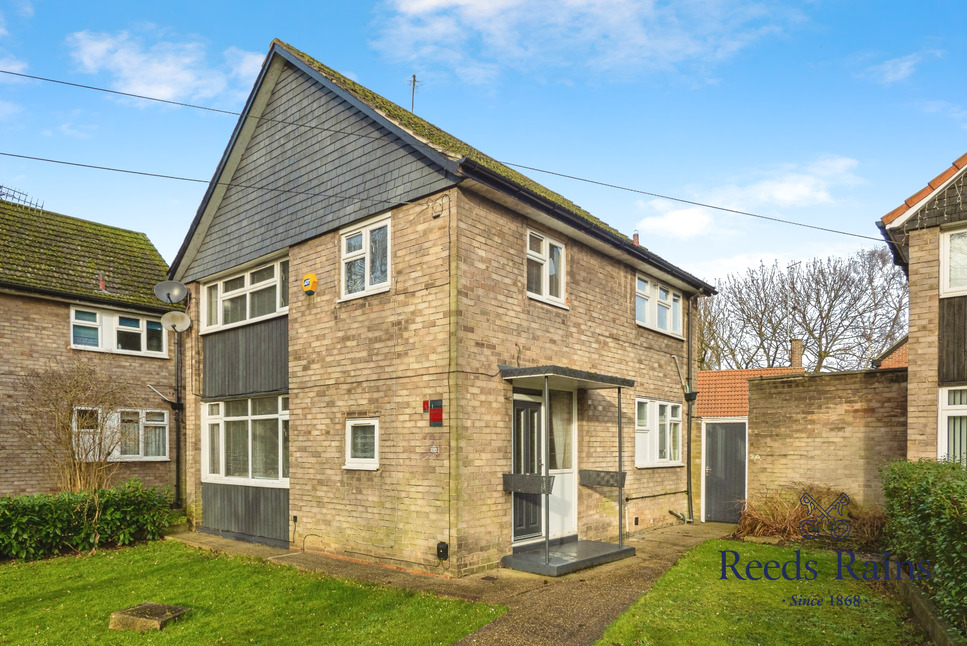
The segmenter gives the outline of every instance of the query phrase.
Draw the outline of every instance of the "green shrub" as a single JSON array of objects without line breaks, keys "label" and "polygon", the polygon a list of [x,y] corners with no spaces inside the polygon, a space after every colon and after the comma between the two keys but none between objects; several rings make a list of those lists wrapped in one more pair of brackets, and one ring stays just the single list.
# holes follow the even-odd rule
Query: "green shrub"
[{"label": "green shrub", "polygon": [[930,578],[926,583],[931,596],[943,615],[964,633],[967,633],[967,470],[957,463],[922,460],[918,462],[898,462],[887,465],[882,472],[888,519],[886,537],[891,553],[906,560],[930,562]]},{"label": "green shrub", "polygon": [[157,539],[170,521],[170,499],[167,489],[147,488],[134,479],[119,487],[87,492],[0,498],[0,558],[39,559],[63,553],[94,549],[101,546],[126,545],[136,541]]}]

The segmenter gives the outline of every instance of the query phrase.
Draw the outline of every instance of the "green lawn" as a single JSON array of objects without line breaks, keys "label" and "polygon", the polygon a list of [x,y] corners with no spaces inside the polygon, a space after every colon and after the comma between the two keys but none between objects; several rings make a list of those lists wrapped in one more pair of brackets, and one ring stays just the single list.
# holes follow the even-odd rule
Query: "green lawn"
[{"label": "green lawn", "polygon": [[[450,644],[500,616],[506,609],[435,597],[427,594],[324,577],[256,560],[215,555],[170,541],[100,552],[92,556],[64,557],[30,563],[12,562],[0,565],[0,644],[315,644]],[[111,612],[147,601],[187,606],[191,613],[162,631],[140,634],[107,630]]]},{"label": "green lawn", "polygon": [[[837,581],[837,554],[829,551],[801,551],[801,580],[787,581],[773,565],[770,574],[776,581],[763,579],[763,569],[752,570],[752,575],[761,580],[748,580],[745,566],[751,561],[784,563],[795,559],[794,549],[725,540],[706,542],[689,552],[606,631],[597,646],[632,645],[673,646],[691,644],[710,646],[719,644],[744,645],[918,645],[929,642],[904,605],[880,588],[848,577]],[[727,579],[722,581],[722,549],[737,552],[741,560],[735,570],[746,580],[737,580],[730,568],[726,570]],[[793,597],[824,600],[820,606],[792,606]],[[805,567],[808,560],[815,561],[813,580],[804,580],[809,574]],[[838,595],[853,602],[859,596],[860,605],[839,605]],[[862,578],[861,558],[853,570]],[[734,562],[733,554],[726,554],[728,566]],[[786,572],[794,578],[794,564]]]}]

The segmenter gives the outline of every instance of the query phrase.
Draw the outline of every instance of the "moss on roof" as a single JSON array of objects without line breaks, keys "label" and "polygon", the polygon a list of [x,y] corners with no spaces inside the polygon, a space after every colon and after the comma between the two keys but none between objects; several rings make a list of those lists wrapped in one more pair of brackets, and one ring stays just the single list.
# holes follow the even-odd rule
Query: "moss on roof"
[{"label": "moss on roof", "polygon": [[489,170],[523,187],[599,227],[627,240],[627,237],[566,198],[511,168],[486,155],[473,147],[400,106],[351,80],[292,46],[278,39],[274,39],[273,44],[287,51],[337,85],[403,128],[456,159],[465,157],[485,167]]},{"label": "moss on roof", "polygon": [[[167,265],[145,234],[80,219],[0,200],[0,284],[26,291],[53,293],[82,300],[165,309],[153,294],[153,286],[166,278]],[[100,277],[103,273],[105,290],[100,290]]]}]

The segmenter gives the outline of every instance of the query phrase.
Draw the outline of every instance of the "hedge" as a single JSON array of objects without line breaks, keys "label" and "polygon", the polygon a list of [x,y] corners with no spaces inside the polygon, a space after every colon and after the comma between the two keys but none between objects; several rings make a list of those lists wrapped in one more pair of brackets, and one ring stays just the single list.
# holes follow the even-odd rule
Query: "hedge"
[{"label": "hedge", "polygon": [[33,560],[70,552],[79,552],[103,546],[127,545],[136,541],[157,539],[170,521],[170,498],[167,489],[145,488],[136,478],[116,488],[76,493],[46,494],[0,498],[0,557]]},{"label": "hedge", "polygon": [[896,462],[885,467],[882,473],[888,520],[886,530],[887,543],[893,555],[909,561],[930,561],[930,575],[925,586],[942,614],[963,633],[967,634],[967,469],[957,463],[922,460],[918,462]]}]

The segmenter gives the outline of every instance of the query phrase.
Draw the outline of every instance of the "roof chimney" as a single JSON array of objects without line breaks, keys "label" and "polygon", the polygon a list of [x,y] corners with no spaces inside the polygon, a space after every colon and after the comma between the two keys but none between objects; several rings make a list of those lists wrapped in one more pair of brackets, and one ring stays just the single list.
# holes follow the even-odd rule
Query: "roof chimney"
[{"label": "roof chimney", "polygon": [[637,231],[633,233],[633,243],[635,246],[639,246],[639,235]]},{"label": "roof chimney", "polygon": [[790,339],[790,366],[794,368],[802,368],[803,348],[802,339]]}]

